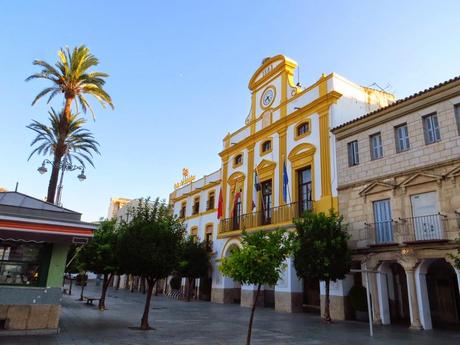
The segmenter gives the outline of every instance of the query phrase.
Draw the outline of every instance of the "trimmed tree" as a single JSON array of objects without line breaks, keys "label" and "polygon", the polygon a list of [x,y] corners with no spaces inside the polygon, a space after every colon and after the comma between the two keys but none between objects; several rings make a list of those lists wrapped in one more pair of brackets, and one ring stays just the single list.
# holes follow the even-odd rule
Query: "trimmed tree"
[{"label": "trimmed tree", "polygon": [[349,236],[343,224],[343,218],[331,210],[329,214],[319,213],[307,212],[300,218],[295,220],[296,230],[296,237],[294,255],[294,263],[298,277],[306,279],[318,279],[325,282],[325,288],[326,292],[324,313],[322,317],[326,322],[331,322],[330,311],[330,298],[329,294],[330,282],[345,278],[351,267],[351,254],[347,244]]},{"label": "trimmed tree", "polygon": [[117,253],[123,269],[126,272],[146,279],[147,283],[147,292],[143,315],[141,321],[140,329],[145,330],[150,329],[149,322],[149,312],[153,288],[156,282],[160,279],[165,278],[169,275],[178,267],[182,242],[184,237],[184,227],[178,218],[174,216],[172,211],[165,201],[161,201],[157,198],[155,201],[151,202],[147,199],[145,200],[141,199],[138,205],[130,211],[129,221],[122,223],[120,227],[120,238],[118,244]]},{"label": "trimmed tree", "polygon": [[285,230],[280,229],[272,232],[259,231],[252,233],[247,233],[243,230],[242,241],[242,247],[238,250],[233,251],[231,255],[223,259],[219,268],[222,274],[244,284],[252,284],[257,286],[257,292],[252,306],[247,335],[246,344],[250,345],[253,320],[258,298],[262,285],[275,285],[280,278],[282,273],[286,266],[285,261],[291,253],[291,238]]},{"label": "trimmed tree", "polygon": [[79,265],[81,270],[103,275],[103,281],[100,300],[98,306],[100,310],[106,309],[105,301],[107,291],[114,274],[120,272],[118,259],[116,252],[118,237],[115,220],[103,220],[100,224],[97,230],[95,231],[93,239],[86,245],[82,248],[78,254]]},{"label": "trimmed tree", "polygon": [[198,242],[191,235],[184,243],[182,249],[181,256],[178,268],[178,271],[182,277],[186,277],[188,281],[188,286],[187,301],[190,301],[192,292],[192,284],[194,279],[203,277],[207,274],[210,264],[209,252],[206,247],[206,242]]}]

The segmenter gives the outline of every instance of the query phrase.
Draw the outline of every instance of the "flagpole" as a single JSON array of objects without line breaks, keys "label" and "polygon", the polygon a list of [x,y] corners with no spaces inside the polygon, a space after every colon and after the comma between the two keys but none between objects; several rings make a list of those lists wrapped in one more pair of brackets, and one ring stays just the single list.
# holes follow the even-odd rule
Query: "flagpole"
[{"label": "flagpole", "polygon": [[[283,163],[283,188],[284,186],[284,174],[285,172],[287,177],[287,169],[285,157],[286,156],[282,155]],[[289,178],[286,185],[287,191],[287,192],[289,199],[290,203],[292,203],[292,199],[290,193],[289,182]],[[286,204],[286,201],[285,202]]]}]

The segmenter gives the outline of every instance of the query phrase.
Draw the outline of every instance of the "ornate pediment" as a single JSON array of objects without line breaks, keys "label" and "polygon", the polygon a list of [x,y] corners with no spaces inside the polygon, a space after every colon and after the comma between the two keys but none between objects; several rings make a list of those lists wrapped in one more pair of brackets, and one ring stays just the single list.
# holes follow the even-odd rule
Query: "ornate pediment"
[{"label": "ornate pediment", "polygon": [[276,167],[276,162],[264,159],[257,165],[256,169],[258,176],[259,174],[259,179],[263,180],[271,177]]},{"label": "ornate pediment", "polygon": [[296,168],[311,163],[313,160],[313,156],[316,151],[316,149],[314,145],[307,143],[302,143],[293,148],[289,154],[288,157],[293,167]]},{"label": "ornate pediment", "polygon": [[442,179],[441,175],[425,173],[424,172],[420,172],[413,175],[408,178],[398,185],[402,188],[404,189],[411,186],[433,182],[440,183]]},{"label": "ornate pediment", "polygon": [[368,195],[386,191],[393,190],[396,186],[393,184],[381,181],[376,181],[371,183],[359,192],[359,195],[363,196],[367,196]]}]

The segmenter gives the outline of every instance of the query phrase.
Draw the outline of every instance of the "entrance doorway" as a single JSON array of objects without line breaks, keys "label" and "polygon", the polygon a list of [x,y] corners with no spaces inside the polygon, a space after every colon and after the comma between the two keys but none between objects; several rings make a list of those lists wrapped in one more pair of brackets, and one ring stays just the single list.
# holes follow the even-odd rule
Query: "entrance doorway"
[{"label": "entrance doorway", "polygon": [[390,267],[392,279],[391,284],[389,284],[389,303],[390,315],[391,323],[395,324],[399,324],[410,325],[410,315],[408,295],[407,282],[406,275],[404,269],[400,264],[396,263],[391,263]]},{"label": "entrance doorway", "polygon": [[303,279],[303,312],[311,312],[320,314],[320,283],[318,279]]},{"label": "entrance doorway", "polygon": [[429,266],[426,277],[427,286],[431,317],[433,326],[439,328],[449,328],[460,329],[460,300],[458,283],[455,271],[450,264],[443,260],[436,260]]}]

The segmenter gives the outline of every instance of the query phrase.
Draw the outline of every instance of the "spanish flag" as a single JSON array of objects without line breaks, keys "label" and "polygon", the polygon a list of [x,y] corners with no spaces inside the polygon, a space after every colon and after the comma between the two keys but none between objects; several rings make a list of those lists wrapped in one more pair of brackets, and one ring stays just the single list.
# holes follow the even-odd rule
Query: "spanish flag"
[{"label": "spanish flag", "polygon": [[218,204],[217,217],[219,219],[221,219],[223,215],[223,204],[222,189],[220,189],[219,194]]}]

